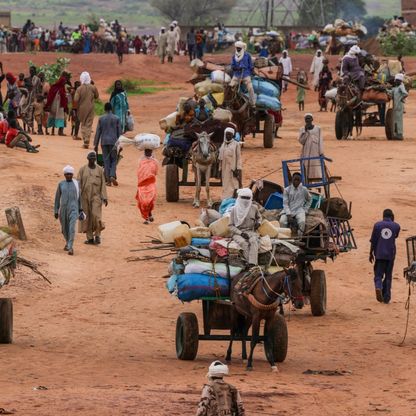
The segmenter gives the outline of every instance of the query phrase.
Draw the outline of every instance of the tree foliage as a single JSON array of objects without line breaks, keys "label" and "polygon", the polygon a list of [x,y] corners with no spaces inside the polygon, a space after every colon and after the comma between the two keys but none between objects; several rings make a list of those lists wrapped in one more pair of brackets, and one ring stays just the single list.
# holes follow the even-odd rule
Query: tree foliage
[{"label": "tree foliage", "polygon": [[[302,4],[299,10],[299,19],[298,23],[302,25],[316,25],[317,22],[325,24],[332,23],[339,18],[346,20],[361,20],[367,14],[365,3],[363,0],[350,0],[346,1],[332,0],[322,0],[323,10],[323,14],[321,8],[321,1],[314,0],[302,1]],[[322,13],[323,15],[324,22],[322,22]]]},{"label": "tree foliage", "polygon": [[404,56],[415,55],[416,53],[416,38],[410,36],[406,33],[401,32],[396,34],[390,34],[380,39],[380,45],[384,56],[396,56],[400,55]]},{"label": "tree foliage", "polygon": [[165,17],[171,20],[177,20],[180,25],[192,25],[196,26],[204,24],[216,23],[218,21],[224,21],[233,8],[236,4],[237,0],[151,0],[151,5],[158,10]]},{"label": "tree foliage", "polygon": [[45,64],[39,67],[35,65],[30,60],[29,67],[33,66],[36,67],[36,73],[42,72],[44,73],[46,81],[52,84],[56,82],[59,78],[63,71],[65,71],[70,62],[70,59],[61,57],[57,59],[56,63],[52,64]]}]

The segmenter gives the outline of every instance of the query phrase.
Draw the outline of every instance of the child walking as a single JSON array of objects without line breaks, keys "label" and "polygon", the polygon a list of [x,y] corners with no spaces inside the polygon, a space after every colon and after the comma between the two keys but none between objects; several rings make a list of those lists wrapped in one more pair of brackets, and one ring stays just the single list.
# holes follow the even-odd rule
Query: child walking
[{"label": "child walking", "polygon": [[[304,111],[304,103],[306,92],[305,88],[301,86],[297,86],[297,91],[296,102],[298,103],[299,111]],[[297,77],[297,82],[300,84],[307,86],[307,82],[308,80],[305,71],[300,71],[298,72]]]}]

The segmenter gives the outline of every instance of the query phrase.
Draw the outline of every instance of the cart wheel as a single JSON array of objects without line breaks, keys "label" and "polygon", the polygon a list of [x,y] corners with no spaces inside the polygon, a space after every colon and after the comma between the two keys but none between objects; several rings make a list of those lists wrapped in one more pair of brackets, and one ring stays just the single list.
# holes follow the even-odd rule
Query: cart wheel
[{"label": "cart wheel", "polygon": [[264,148],[273,148],[274,140],[274,119],[273,115],[269,114],[267,114],[265,118],[264,124],[264,128],[263,139]]},{"label": "cart wheel", "polygon": [[273,358],[272,362],[283,362],[287,356],[288,344],[288,333],[286,321],[284,317],[280,314],[276,314],[266,330],[265,326],[265,341],[264,346],[266,358],[270,361],[271,353]]},{"label": "cart wheel", "polygon": [[387,110],[385,118],[385,132],[387,140],[394,140],[393,132],[394,132],[393,112],[393,111],[391,108]]},{"label": "cart wheel", "polygon": [[198,349],[199,335],[198,323],[196,315],[193,313],[181,313],[178,317],[177,321],[176,330],[176,350],[177,358],[183,360],[194,360],[196,357]]},{"label": "cart wheel", "polygon": [[337,140],[340,140],[347,139],[351,131],[352,127],[351,116],[349,111],[347,110],[339,110],[336,112],[335,125],[335,131]]},{"label": "cart wheel", "polygon": [[165,182],[166,196],[166,202],[177,202],[179,199],[179,175],[178,166],[175,164],[167,164],[166,167],[166,174],[165,172],[166,178]]},{"label": "cart wheel", "polygon": [[326,312],[326,308],[327,296],[325,272],[321,270],[314,270],[311,275],[311,289],[310,300],[312,315],[315,316],[323,316]]},{"label": "cart wheel", "polygon": [[8,344],[12,343],[13,329],[13,305],[11,299],[4,298],[0,298],[0,344]]}]

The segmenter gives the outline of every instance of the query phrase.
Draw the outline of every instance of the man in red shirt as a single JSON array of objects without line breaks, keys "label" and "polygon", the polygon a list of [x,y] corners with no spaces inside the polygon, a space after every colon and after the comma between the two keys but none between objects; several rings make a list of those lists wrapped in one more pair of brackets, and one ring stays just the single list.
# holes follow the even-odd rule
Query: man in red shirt
[{"label": "man in red shirt", "polygon": [[36,147],[32,146],[30,143],[31,139],[29,140],[28,136],[20,129],[16,119],[11,119],[8,124],[9,125],[5,139],[5,143],[8,147],[13,148],[15,147],[26,148],[27,152],[32,153],[37,153],[39,152]]}]

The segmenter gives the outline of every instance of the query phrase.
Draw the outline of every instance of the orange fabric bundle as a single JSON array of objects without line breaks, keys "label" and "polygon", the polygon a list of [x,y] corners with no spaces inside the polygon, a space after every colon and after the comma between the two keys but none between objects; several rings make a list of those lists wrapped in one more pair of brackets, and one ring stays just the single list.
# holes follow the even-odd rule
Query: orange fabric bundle
[{"label": "orange fabric bundle", "polygon": [[158,171],[158,162],[153,158],[145,158],[140,161],[137,172],[138,180],[138,187],[136,195],[137,204],[143,219],[148,220],[152,212],[157,195],[156,178]]}]

